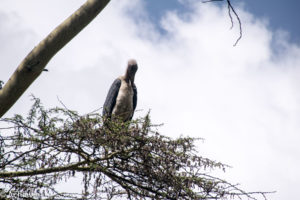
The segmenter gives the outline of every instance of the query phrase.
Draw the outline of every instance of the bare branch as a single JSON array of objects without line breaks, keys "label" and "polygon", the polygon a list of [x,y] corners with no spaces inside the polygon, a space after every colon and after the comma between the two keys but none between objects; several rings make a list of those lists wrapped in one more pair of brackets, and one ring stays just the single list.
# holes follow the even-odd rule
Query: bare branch
[{"label": "bare branch", "polygon": [[241,21],[238,15],[235,10],[231,4],[230,0],[227,0],[228,5],[228,9],[229,15],[231,19],[232,26],[233,28],[233,22],[230,10],[233,12],[236,17],[238,21],[239,25],[240,34],[238,38],[233,46],[236,46],[239,41],[242,37],[242,26]]},{"label": "bare branch", "polygon": [[[242,24],[239,16],[232,5],[230,0],[226,0],[228,9],[228,14],[231,22],[231,26],[230,29],[232,29],[234,25],[233,17],[232,16],[231,11],[232,13],[233,11],[234,15],[238,21],[239,25],[239,36],[233,46],[236,46],[238,42],[239,42],[242,37]],[[207,0],[205,1],[201,1],[204,3],[214,2],[219,1],[225,1],[223,0]]]},{"label": "bare branch", "polygon": [[56,28],[42,41],[27,55],[4,86],[0,91],[0,118],[4,115],[18,99],[37,77],[41,74],[45,67],[52,57],[74,37],[100,13],[103,8],[108,4],[110,0],[87,0],[79,9],[63,22]]}]

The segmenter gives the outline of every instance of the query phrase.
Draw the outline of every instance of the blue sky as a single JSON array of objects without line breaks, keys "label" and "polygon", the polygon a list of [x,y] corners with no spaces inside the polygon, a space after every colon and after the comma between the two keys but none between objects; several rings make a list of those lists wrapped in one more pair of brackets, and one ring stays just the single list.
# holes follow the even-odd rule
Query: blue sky
[{"label": "blue sky", "polygon": [[[269,21],[269,25],[273,30],[282,29],[289,32],[291,41],[300,44],[300,0],[232,0],[232,5],[235,6],[242,3],[245,10],[251,12],[256,16],[261,18],[265,18]],[[155,23],[159,22],[159,19],[164,15],[166,11],[175,10],[179,12],[187,12],[187,7],[182,4],[177,0],[147,0],[146,3],[147,12],[151,13],[149,16],[151,20]],[[226,5],[226,1],[222,2],[211,2],[212,4],[219,5]]]},{"label": "blue sky", "polygon": [[[258,17],[265,17],[270,21],[270,26],[273,30],[276,29],[283,29],[289,32],[291,37],[291,41],[300,44],[300,11],[299,13],[300,5],[300,0],[245,0],[245,9],[248,10]],[[233,1],[236,2],[238,1]]]},{"label": "blue sky", "polygon": [[[231,1],[239,13],[243,26],[243,37],[236,47],[232,46],[240,33],[237,26],[230,30],[230,22],[226,8],[219,6],[222,2],[204,4],[196,0],[179,0],[189,5],[185,8],[175,0],[112,0],[98,17],[56,55],[47,65],[49,72],[43,73],[30,87],[6,115],[10,116],[16,113],[25,114],[31,106],[29,94],[39,97],[46,107],[53,107],[59,105],[57,97],[69,108],[84,114],[101,108],[109,88],[114,79],[123,74],[128,58],[135,58],[140,66],[135,79],[138,90],[138,101],[136,117],[142,116],[150,110],[153,122],[158,124],[164,123],[158,132],[171,137],[188,136],[205,138],[205,142],[198,146],[200,154],[225,163],[234,167],[221,176],[234,183],[240,183],[246,191],[278,191],[268,199],[277,200],[299,200],[298,190],[300,183],[300,149],[300,56],[298,3],[294,1],[273,1],[265,0]],[[51,31],[82,4],[86,0],[0,0],[0,80],[6,82],[23,58]],[[75,190],[72,182],[69,186],[70,192]]]}]

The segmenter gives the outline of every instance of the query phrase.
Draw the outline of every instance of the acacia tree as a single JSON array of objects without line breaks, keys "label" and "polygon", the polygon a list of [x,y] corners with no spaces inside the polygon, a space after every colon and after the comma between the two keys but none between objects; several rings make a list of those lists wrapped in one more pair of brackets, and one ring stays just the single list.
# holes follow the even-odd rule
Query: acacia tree
[{"label": "acacia tree", "polygon": [[[245,192],[236,185],[213,176],[209,172],[217,169],[225,171],[228,166],[204,157],[198,156],[195,147],[195,138],[185,137],[174,139],[160,135],[157,131],[157,127],[151,124],[149,115],[137,120],[124,123],[105,119],[95,112],[82,116],[75,112],[64,108],[45,109],[38,99],[34,98],[34,104],[26,118],[19,115],[9,118],[5,118],[0,121],[4,128],[1,128],[0,143],[0,198],[13,199],[121,199],[127,198],[132,199],[229,199],[236,197],[243,199],[254,199],[266,196],[264,192]],[[83,188],[81,193],[67,193],[56,186],[60,182],[67,181],[73,177],[82,178]]]}]

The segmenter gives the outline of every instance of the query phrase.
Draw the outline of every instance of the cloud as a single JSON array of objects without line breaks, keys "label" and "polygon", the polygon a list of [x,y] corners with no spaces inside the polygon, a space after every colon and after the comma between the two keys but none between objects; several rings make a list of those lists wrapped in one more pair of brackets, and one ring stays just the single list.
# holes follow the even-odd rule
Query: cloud
[{"label": "cloud", "polygon": [[[47,67],[50,72],[42,74],[8,114],[25,112],[30,104],[27,97],[32,92],[48,106],[58,105],[57,96],[69,107],[85,113],[101,107],[112,80],[124,72],[127,58],[135,57],[140,65],[136,79],[139,95],[138,109],[142,109],[136,115],[144,115],[150,108],[153,122],[166,124],[159,130],[164,134],[175,137],[181,134],[205,138],[207,142],[199,144],[200,153],[224,162],[235,167],[227,172],[227,178],[243,184],[244,188],[252,190],[278,190],[273,199],[296,199],[300,176],[298,168],[299,162],[300,100],[300,46],[289,42],[288,36],[282,31],[271,31],[265,19],[261,20],[241,8],[236,8],[243,22],[243,38],[236,47],[232,46],[239,34],[237,25],[231,30],[226,7],[217,7],[213,4],[191,3],[189,14],[171,10],[159,21],[164,33],[160,31],[149,20],[142,0],[129,1],[112,1],[104,11],[51,61]],[[68,7],[67,2],[55,1],[48,6],[50,11],[43,15],[44,10],[35,5],[26,3],[26,10],[15,6],[17,1],[4,1],[8,11],[0,10],[0,30],[1,52],[1,66],[10,66],[9,69],[1,67],[0,73],[13,70],[30,49],[62,19],[70,14],[80,3],[73,3],[72,8],[62,9]],[[22,26],[13,26],[9,24],[22,24]],[[51,29],[46,25],[51,23]],[[58,12],[53,13],[59,7]]]}]

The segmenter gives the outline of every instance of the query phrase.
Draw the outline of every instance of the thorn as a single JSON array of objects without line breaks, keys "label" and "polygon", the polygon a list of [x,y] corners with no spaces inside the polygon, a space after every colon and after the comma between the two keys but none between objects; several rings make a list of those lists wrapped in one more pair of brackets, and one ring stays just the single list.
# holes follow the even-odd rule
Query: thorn
[{"label": "thorn", "polygon": [[41,70],[44,71],[48,72],[50,70],[46,69]]}]

